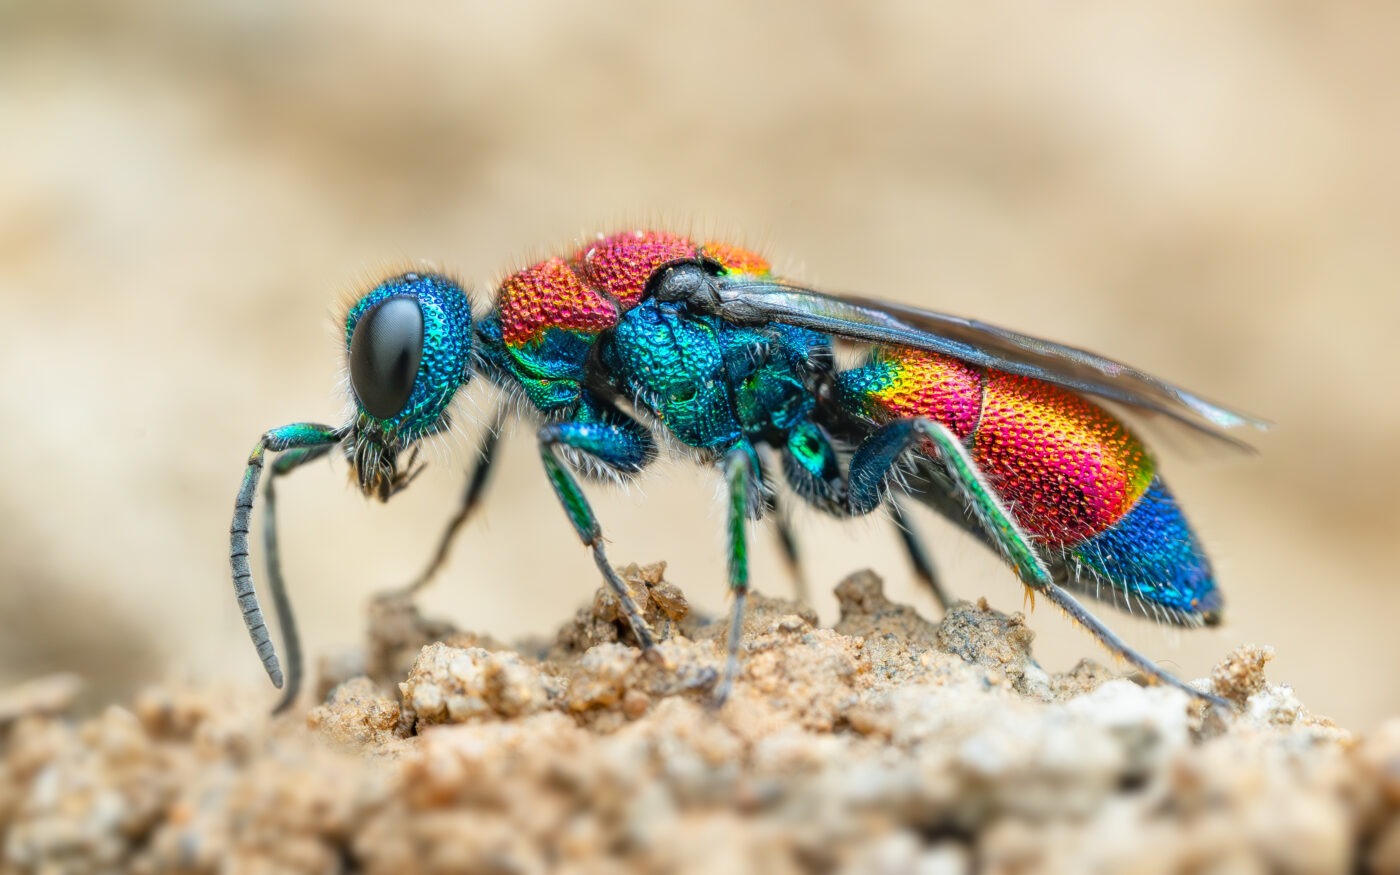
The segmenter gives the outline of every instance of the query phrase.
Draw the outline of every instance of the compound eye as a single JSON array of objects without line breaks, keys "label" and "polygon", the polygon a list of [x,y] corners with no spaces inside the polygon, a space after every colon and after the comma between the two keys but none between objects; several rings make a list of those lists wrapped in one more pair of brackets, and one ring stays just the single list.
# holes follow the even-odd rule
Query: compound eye
[{"label": "compound eye", "polygon": [[414,297],[398,295],[386,298],[360,317],[353,332],[349,352],[351,385],[363,411],[378,419],[390,419],[401,412],[411,396],[423,352],[424,324],[420,305]]}]

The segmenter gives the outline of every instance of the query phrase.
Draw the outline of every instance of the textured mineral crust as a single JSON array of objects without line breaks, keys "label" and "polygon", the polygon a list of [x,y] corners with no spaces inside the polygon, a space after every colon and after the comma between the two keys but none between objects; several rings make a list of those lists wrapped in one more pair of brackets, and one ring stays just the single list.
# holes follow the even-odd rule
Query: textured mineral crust
[{"label": "textured mineral crust", "polygon": [[856,573],[837,587],[842,617],[829,629],[796,602],[755,597],[744,628],[742,676],[722,710],[709,705],[722,663],[723,623],[699,620],[658,565],[623,572],[662,643],[659,663],[640,659],[612,596],[604,590],[550,641],[512,647],[423,617],[401,596],[375,602],[364,652],[322,661],[322,703],[288,717],[268,719],[264,691],[160,688],[84,721],[63,716],[74,682],[62,677],[0,694],[0,869],[11,872],[677,872],[772,873],[1299,872],[1400,871],[1400,719],[1361,739],[1306,711],[1288,687],[1265,679],[1269,649],[1243,646],[1198,684],[1236,703],[1234,712],[1212,709],[1174,689],[1139,686],[1089,662],[1058,676],[1036,665],[1022,618],[961,602],[938,624],[886,599],[872,573]]}]

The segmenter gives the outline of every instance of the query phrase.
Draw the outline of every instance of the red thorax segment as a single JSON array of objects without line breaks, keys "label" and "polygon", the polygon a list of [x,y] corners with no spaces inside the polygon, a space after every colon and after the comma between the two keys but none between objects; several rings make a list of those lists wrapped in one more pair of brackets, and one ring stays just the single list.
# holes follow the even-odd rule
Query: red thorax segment
[{"label": "red thorax segment", "polygon": [[598,237],[567,260],[555,257],[510,275],[500,286],[496,303],[505,343],[514,348],[538,342],[547,331],[555,329],[595,334],[615,325],[621,312],[637,304],[652,273],[668,264],[699,257],[712,258],[732,273],[767,274],[769,263],[756,253],[723,243],[707,242],[699,246],[685,236],[655,231],[633,231]]},{"label": "red thorax segment", "polygon": [[513,274],[501,284],[497,302],[503,339],[507,345],[515,347],[538,342],[547,330],[556,329],[593,333],[601,332],[616,323],[619,313],[617,305],[596,288],[584,283],[576,271],[562,259],[552,258]]},{"label": "red thorax segment", "polygon": [[576,254],[575,258],[588,282],[607,293],[625,309],[639,302],[647,281],[656,270],[667,264],[696,257],[696,246],[686,238],[669,233],[637,231],[603,237]]}]

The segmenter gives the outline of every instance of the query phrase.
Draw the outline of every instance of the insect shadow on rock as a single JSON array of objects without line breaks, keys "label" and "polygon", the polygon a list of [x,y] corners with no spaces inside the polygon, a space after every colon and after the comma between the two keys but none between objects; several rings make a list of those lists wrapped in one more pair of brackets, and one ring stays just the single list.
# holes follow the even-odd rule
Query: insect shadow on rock
[{"label": "insect shadow on rock", "polygon": [[[663,232],[633,231],[598,238],[506,277],[488,311],[476,318],[460,284],[440,273],[408,272],[389,277],[358,298],[345,316],[345,339],[355,415],[343,426],[296,423],[264,432],[248,458],[231,525],[230,561],[245,623],[272,682],[285,690],[277,711],[294,701],[301,678],[300,648],[280,569],[274,517],[276,479],[340,446],[363,493],[385,501],[412,482],[418,441],[447,427],[447,409],[455,394],[478,373],[524,404],[503,402],[486,432],[461,505],[427,568],[408,588],[419,589],[444,564],[453,537],[481,502],[506,417],[533,417],[543,469],[577,537],[588,548],[648,658],[658,655],[651,631],[605,553],[603,531],[575,474],[633,478],[655,459],[663,433],[725,478],[728,582],[733,595],[725,667],[712,698],[722,705],[738,673],[738,646],[748,588],[747,523],[772,514],[790,567],[798,568],[797,543],[775,494],[777,469],[796,498],[842,518],[889,508],[917,573],[946,608],[949,600],[898,502],[919,500],[999,552],[1032,595],[1044,596],[1145,676],[1218,704],[1224,701],[1189,687],[1128,646],[1074,596],[1077,591],[1183,626],[1218,624],[1223,601],[1206,555],[1142,442],[1090,396],[1170,417],[1228,444],[1246,447],[1225,430],[1266,424],[1096,354],[958,317],[862,298],[833,296],[781,281],[761,256],[737,247]],[[289,657],[285,678],[254,590],[247,538],[256,490],[271,453],[265,496],[264,553]],[[833,340],[868,346],[865,362],[844,371],[835,364]]]}]

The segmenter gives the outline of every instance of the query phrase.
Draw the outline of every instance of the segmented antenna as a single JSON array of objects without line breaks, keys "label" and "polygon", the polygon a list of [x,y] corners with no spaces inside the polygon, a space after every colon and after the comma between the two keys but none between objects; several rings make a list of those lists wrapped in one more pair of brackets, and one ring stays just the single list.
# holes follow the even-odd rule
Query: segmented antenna
[{"label": "segmented antenna", "polygon": [[[286,690],[273,712],[278,714],[292,704],[299,690],[301,675],[300,641],[281,569],[276,527],[274,482],[277,477],[324,455],[345,436],[348,430],[313,424],[303,423],[284,426],[265,433],[250,454],[236,499],[230,531],[230,558],[235,592],[246,628],[273,686]],[[248,535],[255,494],[265,466],[265,456],[269,451],[283,453],[273,464],[265,492],[264,535],[269,587],[283,630],[287,653],[289,684],[284,676],[255,588],[249,558]]]},{"label": "segmented antenna", "polygon": [[262,473],[268,438],[265,434],[249,456],[240,488],[235,501],[234,513],[230,531],[230,557],[236,597],[242,612],[243,621],[265,669],[274,686],[280,690],[284,685],[284,676],[254,587],[249,559],[248,534],[255,493]]}]

